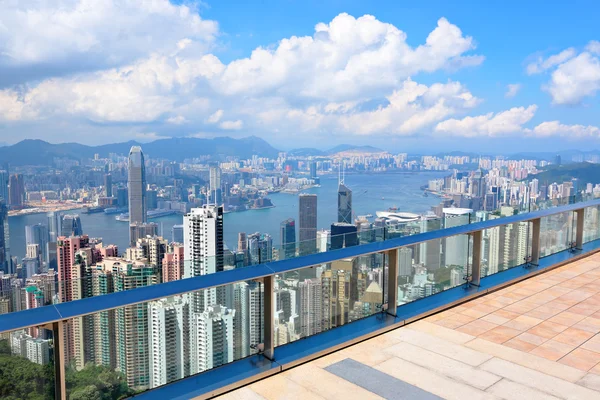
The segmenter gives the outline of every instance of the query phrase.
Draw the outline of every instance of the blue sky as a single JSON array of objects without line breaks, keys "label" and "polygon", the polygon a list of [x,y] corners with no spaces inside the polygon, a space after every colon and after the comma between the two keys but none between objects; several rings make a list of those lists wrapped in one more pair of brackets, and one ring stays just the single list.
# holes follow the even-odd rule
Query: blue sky
[{"label": "blue sky", "polygon": [[128,0],[86,1],[18,2],[0,5],[0,113],[0,141],[12,143],[24,138],[39,138],[53,142],[74,141],[91,144],[130,140],[147,141],[170,136],[261,136],[279,148],[326,147],[340,143],[372,144],[395,151],[454,150],[511,152],[517,150],[599,149],[600,35],[597,26],[600,4],[593,1],[548,2],[420,1],[237,1],[171,2],[158,0],[151,4]]}]

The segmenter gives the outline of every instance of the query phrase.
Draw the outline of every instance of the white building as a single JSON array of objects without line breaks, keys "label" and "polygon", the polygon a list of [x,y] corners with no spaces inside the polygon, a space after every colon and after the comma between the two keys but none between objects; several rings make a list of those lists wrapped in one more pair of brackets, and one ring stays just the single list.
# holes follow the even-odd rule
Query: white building
[{"label": "white building", "polygon": [[190,347],[190,373],[195,374],[233,361],[235,345],[234,336],[234,325],[235,311],[221,306],[209,306],[202,314],[193,314],[192,319],[191,333],[195,336],[194,341],[195,345]]},{"label": "white building", "polygon": [[184,343],[189,338],[189,306],[183,297],[178,296],[151,302],[148,306],[148,324],[150,355],[150,388],[158,387],[185,377],[190,373],[184,369],[189,357],[187,347]]}]

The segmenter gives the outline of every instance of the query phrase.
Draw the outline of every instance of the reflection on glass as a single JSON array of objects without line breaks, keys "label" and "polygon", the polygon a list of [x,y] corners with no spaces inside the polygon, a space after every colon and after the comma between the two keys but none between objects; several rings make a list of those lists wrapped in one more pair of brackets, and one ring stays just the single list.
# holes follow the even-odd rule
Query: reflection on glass
[{"label": "reflection on glass", "polygon": [[542,218],[540,224],[540,257],[547,256],[567,249],[573,246],[575,240],[576,214],[569,211]]},{"label": "reflection on glass", "polygon": [[594,206],[592,207],[587,207],[584,212],[584,233],[583,238],[584,242],[592,241],[600,238],[600,206]]}]

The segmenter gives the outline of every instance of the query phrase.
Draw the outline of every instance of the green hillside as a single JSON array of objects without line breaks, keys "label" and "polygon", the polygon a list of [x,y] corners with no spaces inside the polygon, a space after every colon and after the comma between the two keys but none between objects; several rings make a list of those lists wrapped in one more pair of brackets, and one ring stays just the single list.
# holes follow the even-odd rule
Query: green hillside
[{"label": "green hillside", "polygon": [[547,167],[541,172],[535,175],[530,175],[528,179],[537,178],[542,183],[561,183],[565,181],[569,181],[573,178],[577,178],[582,184],[589,183],[600,183],[600,164],[596,164],[585,162],[580,163],[574,163],[562,165],[551,165]]}]

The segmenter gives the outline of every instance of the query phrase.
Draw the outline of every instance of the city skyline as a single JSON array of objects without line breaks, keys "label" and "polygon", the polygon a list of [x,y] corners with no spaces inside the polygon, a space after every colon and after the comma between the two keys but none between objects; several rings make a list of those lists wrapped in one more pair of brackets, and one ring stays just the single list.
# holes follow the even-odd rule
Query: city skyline
[{"label": "city skyline", "polygon": [[[81,142],[99,144],[131,139],[143,142],[164,137],[208,137],[261,135],[280,148],[301,147],[309,140],[323,145],[344,142],[418,151],[428,148],[475,151],[510,150],[515,139],[525,148],[553,151],[563,148],[583,149],[598,146],[598,91],[600,87],[600,48],[592,16],[598,5],[590,1],[583,7],[537,2],[488,5],[451,6],[440,1],[432,5],[388,2],[382,3],[313,4],[307,14],[305,4],[290,1],[285,8],[271,2],[262,6],[279,9],[281,19],[264,12],[260,18],[240,19],[239,13],[229,13],[218,3],[158,1],[158,8],[116,0],[77,9],[79,1],[73,0],[58,11],[58,2],[7,4],[0,19],[4,29],[0,49],[0,141],[12,143],[24,138],[38,138],[56,142],[67,136]],[[543,7],[545,24],[509,13],[516,6],[526,15],[534,15]],[[29,15],[44,15],[44,30],[30,28]],[[120,36],[101,28],[106,20],[118,21]],[[512,34],[499,39],[493,32],[510,26]],[[73,19],[73,24],[63,25],[60,18]]]}]

